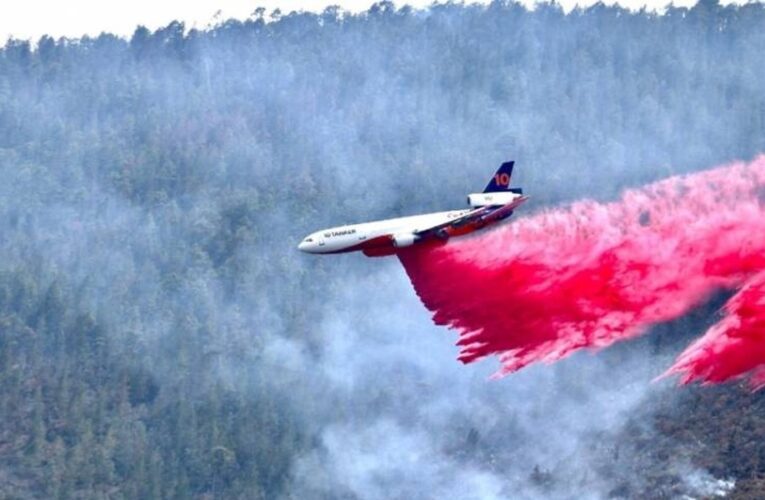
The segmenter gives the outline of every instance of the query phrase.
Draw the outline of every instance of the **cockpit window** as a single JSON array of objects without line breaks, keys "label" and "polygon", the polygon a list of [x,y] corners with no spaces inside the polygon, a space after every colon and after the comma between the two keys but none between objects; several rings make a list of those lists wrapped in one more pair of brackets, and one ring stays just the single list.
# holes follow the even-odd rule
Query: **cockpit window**
[{"label": "cockpit window", "polygon": [[314,241],[313,240],[312,238],[306,238],[305,241],[306,242],[310,243]]}]

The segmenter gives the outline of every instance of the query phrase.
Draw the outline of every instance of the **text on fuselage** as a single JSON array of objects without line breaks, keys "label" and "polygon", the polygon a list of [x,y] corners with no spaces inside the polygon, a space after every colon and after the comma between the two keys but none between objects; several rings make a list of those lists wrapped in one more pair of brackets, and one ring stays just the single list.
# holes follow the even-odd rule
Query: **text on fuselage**
[{"label": "text on fuselage", "polygon": [[328,232],[323,235],[328,238],[330,237],[334,237],[347,235],[356,233],[356,229],[345,229],[347,230],[343,230]]}]

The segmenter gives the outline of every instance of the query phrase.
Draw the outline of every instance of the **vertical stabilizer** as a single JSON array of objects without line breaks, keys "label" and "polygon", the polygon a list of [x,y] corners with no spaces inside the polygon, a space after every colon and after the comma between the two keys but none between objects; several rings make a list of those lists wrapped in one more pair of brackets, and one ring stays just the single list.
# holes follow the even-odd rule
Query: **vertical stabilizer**
[{"label": "vertical stabilizer", "polygon": [[513,168],[514,166],[514,161],[509,161],[502,164],[491,179],[483,192],[486,193],[501,192],[510,191],[510,186]]}]

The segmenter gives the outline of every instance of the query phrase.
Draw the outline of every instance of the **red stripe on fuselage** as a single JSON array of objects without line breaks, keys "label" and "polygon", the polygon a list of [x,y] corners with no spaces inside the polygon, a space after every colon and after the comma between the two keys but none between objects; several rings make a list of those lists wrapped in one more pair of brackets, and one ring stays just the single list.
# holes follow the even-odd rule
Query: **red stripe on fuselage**
[{"label": "red stripe on fuselage", "polygon": [[334,254],[347,253],[361,250],[368,256],[367,251],[374,251],[378,249],[382,250],[387,247],[393,250],[388,255],[395,253],[395,249],[392,236],[388,235],[383,235],[367,240],[366,240],[354,245],[340,249],[326,252],[321,252],[325,254]]}]

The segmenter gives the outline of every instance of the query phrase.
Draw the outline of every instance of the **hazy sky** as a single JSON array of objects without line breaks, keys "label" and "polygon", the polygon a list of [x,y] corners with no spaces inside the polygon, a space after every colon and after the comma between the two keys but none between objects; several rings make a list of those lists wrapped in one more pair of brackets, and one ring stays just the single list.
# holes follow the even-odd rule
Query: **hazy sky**
[{"label": "hazy sky", "polygon": [[[335,4],[354,12],[366,10],[374,0],[195,0],[82,0],[0,0],[0,44],[10,37],[36,40],[42,35],[78,37],[84,34],[93,35],[106,31],[125,36],[131,35],[137,25],[141,24],[153,29],[163,26],[175,19],[183,20],[188,26],[201,28],[214,21],[217,12],[221,18],[247,18],[259,5],[270,11],[277,7],[286,12],[297,10],[321,11],[328,5]],[[636,9],[646,4],[651,9],[662,9],[670,0],[622,0],[620,4]],[[590,5],[597,0],[558,0],[567,11],[577,4]],[[418,7],[429,5],[432,0],[409,0],[409,4]],[[695,0],[675,0],[673,4],[687,6],[695,4]],[[535,0],[521,0],[531,6]],[[604,0],[608,5],[614,0]],[[396,1],[397,6],[406,2]]]}]

